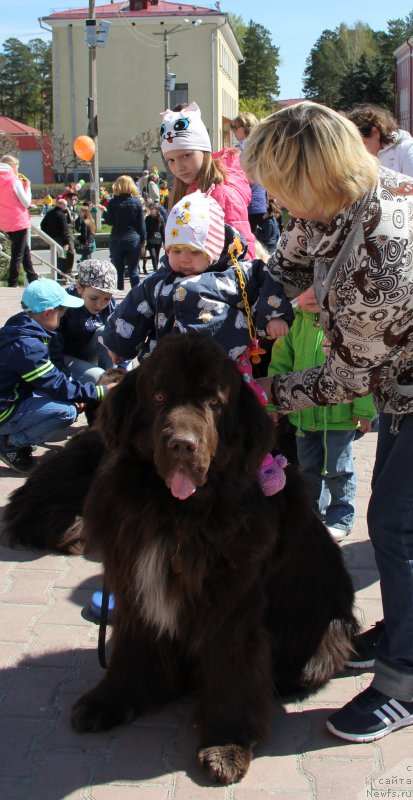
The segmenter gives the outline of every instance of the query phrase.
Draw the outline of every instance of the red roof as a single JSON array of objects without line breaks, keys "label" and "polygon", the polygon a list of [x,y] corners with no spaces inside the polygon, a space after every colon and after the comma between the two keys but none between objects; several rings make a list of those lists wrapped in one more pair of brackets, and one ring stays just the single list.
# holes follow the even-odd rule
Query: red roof
[{"label": "red roof", "polygon": [[[108,3],[95,7],[95,12],[96,18],[107,18],[132,17],[163,16],[167,15],[180,16],[185,16],[217,14],[217,10],[193,5],[188,5],[160,0],[157,5],[150,5],[145,9],[133,11],[129,11],[129,2]],[[70,9],[53,13],[43,19],[48,20],[73,19],[87,19],[89,16],[89,8],[79,8],[77,9]]]},{"label": "red roof", "polygon": [[5,116],[0,116],[0,131],[4,133],[15,135],[34,135],[39,136],[41,135],[41,131],[35,128],[16,121],[9,118]]},{"label": "red roof", "polygon": [[297,99],[277,99],[276,102],[278,104],[287,107],[294,105],[303,101],[305,98],[301,98]]}]

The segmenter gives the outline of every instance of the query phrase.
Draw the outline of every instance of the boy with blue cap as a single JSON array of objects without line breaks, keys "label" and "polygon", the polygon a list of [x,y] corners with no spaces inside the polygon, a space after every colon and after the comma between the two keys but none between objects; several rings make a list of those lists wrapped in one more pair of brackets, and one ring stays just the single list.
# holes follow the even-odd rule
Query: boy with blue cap
[{"label": "boy with blue cap", "polygon": [[9,319],[0,331],[0,460],[17,472],[26,474],[33,465],[31,445],[42,444],[53,433],[72,424],[78,416],[78,406],[91,400],[101,400],[110,386],[97,386],[93,383],[83,383],[69,378],[50,361],[48,348],[61,319],[67,308],[76,308],[83,305],[83,299],[67,293],[57,282],[47,279],[32,281],[24,290],[21,303],[23,310]]}]

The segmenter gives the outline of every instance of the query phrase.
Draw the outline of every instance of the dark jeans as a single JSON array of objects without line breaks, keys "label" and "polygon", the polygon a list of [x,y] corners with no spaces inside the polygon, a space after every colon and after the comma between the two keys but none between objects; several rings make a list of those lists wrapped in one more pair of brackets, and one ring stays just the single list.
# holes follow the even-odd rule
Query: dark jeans
[{"label": "dark jeans", "polygon": [[140,247],[140,237],[138,236],[134,239],[117,239],[110,237],[109,244],[109,248],[111,261],[116,269],[118,278],[116,287],[120,290],[124,290],[124,279],[125,267],[127,267],[131,286],[132,288],[139,283],[139,269]]},{"label": "dark jeans", "polygon": [[21,230],[7,233],[11,241],[11,259],[9,268],[8,287],[17,287],[20,268],[22,264],[29,283],[38,278],[33,266],[30,249],[28,243],[28,228]]},{"label": "dark jeans", "polygon": [[[65,253],[65,257],[57,257],[57,266],[60,271],[64,273],[69,275],[72,271],[73,266],[75,259],[75,254],[74,241],[70,236],[69,243],[69,249]],[[54,237],[56,242],[63,247],[64,245],[63,239],[59,237]]]},{"label": "dark jeans", "polygon": [[161,245],[155,245],[147,243],[147,248],[150,254],[151,259],[154,272],[156,269],[157,271],[157,269],[159,262],[159,256],[161,248]]},{"label": "dark jeans", "polygon": [[413,412],[399,417],[399,431],[396,435],[392,430],[393,418],[390,414],[380,413],[379,418],[377,449],[372,481],[372,491],[367,516],[369,535],[373,545],[379,574],[384,616],[385,629],[378,642],[373,686],[380,691],[402,701],[413,701],[413,474],[412,444],[413,440]]}]

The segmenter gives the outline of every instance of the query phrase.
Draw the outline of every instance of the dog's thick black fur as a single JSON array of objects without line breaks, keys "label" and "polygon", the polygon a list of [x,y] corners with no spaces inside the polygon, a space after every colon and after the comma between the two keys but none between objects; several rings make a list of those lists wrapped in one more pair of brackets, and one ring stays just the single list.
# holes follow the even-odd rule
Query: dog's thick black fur
[{"label": "dog's thick black fur", "polygon": [[75,703],[71,720],[76,731],[99,731],[120,724],[192,687],[199,692],[198,717],[200,736],[199,761],[212,781],[228,783],[241,779],[249,767],[253,743],[266,736],[270,726],[274,693],[317,690],[344,664],[356,626],[352,611],[353,591],[340,551],[309,505],[300,475],[289,467],[284,491],[266,498],[257,482],[257,469],[274,443],[274,425],[234,365],[214,341],[198,334],[167,337],[144,363],[107,394],[98,413],[97,429],[75,437],[54,459],[36,469],[24,486],[13,494],[6,516],[12,540],[37,546],[50,545],[54,536],[61,547],[65,530],[81,512],[84,519],[87,545],[102,552],[106,579],[115,597],[112,653],[108,671],[98,686]]}]

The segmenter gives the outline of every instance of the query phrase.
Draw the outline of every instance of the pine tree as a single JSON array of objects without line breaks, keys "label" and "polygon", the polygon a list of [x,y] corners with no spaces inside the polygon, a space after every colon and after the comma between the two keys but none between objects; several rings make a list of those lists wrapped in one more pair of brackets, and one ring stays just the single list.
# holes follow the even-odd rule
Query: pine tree
[{"label": "pine tree", "polygon": [[279,48],[272,44],[270,32],[263,26],[255,23],[251,19],[245,32],[242,50],[245,61],[239,67],[239,93],[241,98],[256,98],[261,97],[271,104],[273,97],[279,95],[279,79],[277,73],[277,68],[280,62],[279,53]]}]

